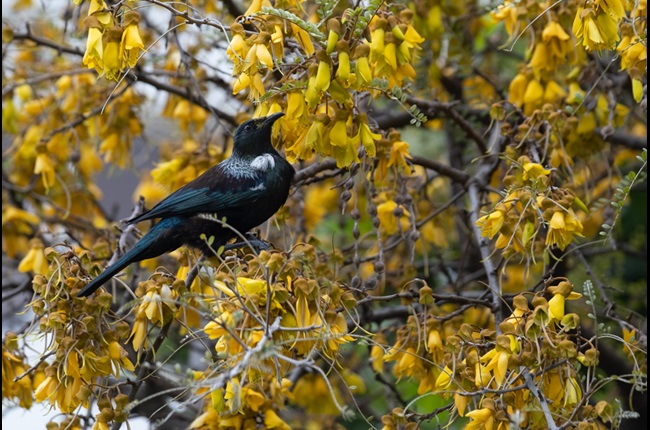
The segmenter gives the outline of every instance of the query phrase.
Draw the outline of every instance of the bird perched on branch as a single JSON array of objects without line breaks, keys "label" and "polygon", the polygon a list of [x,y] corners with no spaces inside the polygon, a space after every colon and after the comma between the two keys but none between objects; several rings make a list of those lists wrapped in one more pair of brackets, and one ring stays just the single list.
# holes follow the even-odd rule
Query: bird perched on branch
[{"label": "bird perched on branch", "polygon": [[[248,120],[240,125],[235,132],[233,152],[229,158],[212,167],[195,179],[173,193],[149,210],[128,220],[128,224],[160,218],[159,222],[146,233],[133,247],[78,293],[80,297],[88,296],[126,267],[135,262],[156,257],[185,245],[196,248],[209,255],[230,241],[269,219],[286,201],[295,170],[274,148],[271,143],[272,126],[284,113],[277,113],[266,117]],[[209,246],[205,240],[211,236],[215,239]]]}]

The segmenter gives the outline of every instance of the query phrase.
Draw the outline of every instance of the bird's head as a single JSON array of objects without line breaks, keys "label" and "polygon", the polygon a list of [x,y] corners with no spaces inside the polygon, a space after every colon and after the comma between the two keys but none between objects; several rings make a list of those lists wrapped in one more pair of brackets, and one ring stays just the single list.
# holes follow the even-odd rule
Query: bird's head
[{"label": "bird's head", "polygon": [[239,126],[235,133],[233,154],[241,157],[256,156],[268,152],[272,149],[271,139],[272,127],[277,120],[285,114],[281,112],[279,112],[266,117],[254,118],[246,121]]}]

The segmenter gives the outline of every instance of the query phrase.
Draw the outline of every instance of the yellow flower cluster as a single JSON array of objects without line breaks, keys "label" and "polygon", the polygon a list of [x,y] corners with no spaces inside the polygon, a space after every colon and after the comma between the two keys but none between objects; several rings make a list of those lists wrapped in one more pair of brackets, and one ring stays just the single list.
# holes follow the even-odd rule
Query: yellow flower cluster
[{"label": "yellow flower cluster", "polygon": [[94,68],[100,75],[110,80],[119,80],[126,69],[132,68],[136,65],[144,46],[138,27],[140,16],[136,11],[130,10],[118,15],[118,11],[110,11],[104,0],[90,0],[88,15],[84,22],[88,30],[88,34],[83,62],[90,69]]},{"label": "yellow flower cluster", "polygon": [[[38,402],[48,402],[66,415],[72,413],[80,407],[88,407],[92,391],[98,382],[109,377],[117,377],[134,370],[134,366],[121,344],[127,339],[129,332],[129,323],[113,320],[110,316],[110,296],[105,293],[99,294],[90,299],[82,299],[70,296],[85,285],[78,277],[83,271],[82,266],[90,266],[89,254],[85,252],[78,254],[72,249],[63,257],[48,249],[44,253],[57,261],[56,268],[50,269],[48,276],[36,275],[33,282],[37,298],[29,305],[40,321],[40,331],[51,338],[50,349],[51,360],[44,361],[33,371],[30,395]],[[110,416],[115,417],[127,413],[109,405],[115,412]],[[18,382],[23,386],[28,379]],[[127,403],[122,402],[122,410]]]},{"label": "yellow flower cluster", "polygon": [[[427,315],[431,318],[419,321],[412,317],[398,329],[392,346],[386,348],[386,337],[380,332],[376,337],[370,355],[373,369],[379,373],[384,372],[382,362],[394,363],[391,369],[397,378],[407,378],[419,384],[418,395],[433,392],[445,398],[453,396],[455,411],[459,416],[470,418],[466,428],[508,428],[509,419],[516,410],[520,411],[519,426],[535,429],[549,428],[538,402],[539,396],[522,387],[511,392],[512,396],[505,403],[498,390],[518,383],[514,382],[531,376],[544,398],[553,400],[549,404],[553,417],[561,422],[569,417],[582,398],[582,388],[577,371],[581,366],[592,367],[597,363],[597,351],[594,346],[580,352],[568,333],[580,324],[578,314],[566,313],[565,304],[567,300],[579,300],[581,295],[573,291],[573,285],[564,278],[529,300],[523,295],[514,296],[511,313],[500,325],[501,334],[479,322],[488,314],[479,310],[466,311],[456,317],[439,322],[435,315],[449,315],[453,307],[428,303]],[[424,285],[420,291],[420,304],[430,289]],[[391,422],[391,413],[381,421]],[[498,412],[507,407],[508,415]]]},{"label": "yellow flower cluster", "polygon": [[[39,384],[38,373],[33,377],[28,371],[29,367],[24,356],[20,351],[18,345],[18,339],[15,333],[9,332],[4,335],[2,346],[2,395],[3,401],[15,402],[22,408],[28,409],[32,406],[33,400],[33,390]],[[41,374],[43,369],[40,369]]]},{"label": "yellow flower cluster", "polygon": [[[240,23],[231,25],[231,38],[227,53],[233,64],[233,93],[247,92],[250,99],[256,102],[262,100],[255,115],[264,115],[283,110],[287,115],[279,121],[286,141],[293,142],[286,147],[286,154],[290,161],[309,158],[314,154],[336,158],[338,167],[347,167],[359,160],[359,151],[362,146],[369,157],[376,156],[376,142],[381,136],[372,132],[365,114],[355,112],[353,95],[366,91],[377,92],[373,80],[387,80],[388,87],[402,86],[406,79],[415,79],[413,64],[417,59],[417,52],[424,41],[412,25],[413,12],[405,8],[398,16],[388,13],[376,15],[369,23],[370,39],[354,37],[353,22],[333,19],[327,23],[327,37],[322,40],[293,23],[282,25],[276,17],[260,15],[256,17],[266,24],[265,29],[248,36]],[[302,82],[295,82],[289,90],[273,90],[270,96],[264,82],[270,71],[284,68],[284,39],[294,37],[309,60],[302,76]],[[406,146],[398,146],[397,152],[407,154]]]},{"label": "yellow flower cluster", "polygon": [[582,44],[588,51],[597,51],[605,49],[615,49],[616,43],[620,40],[619,29],[619,23],[626,15],[622,0],[588,0],[585,7],[578,7],[573,24],[573,33],[578,38],[582,38]]},{"label": "yellow flower cluster", "polygon": [[[491,212],[477,219],[476,224],[481,231],[482,235],[491,239],[498,235],[495,245],[497,249],[502,249],[506,256],[515,253],[532,256],[538,255],[544,246],[550,248],[556,246],[562,251],[577,237],[582,237],[583,225],[571,207],[575,206],[582,210],[586,210],[584,204],[570,191],[560,188],[548,189],[551,171],[540,164],[532,162],[524,155],[516,163],[512,173],[506,180],[511,186],[509,193],[495,205]],[[542,245],[540,231],[546,226],[546,238]]]}]

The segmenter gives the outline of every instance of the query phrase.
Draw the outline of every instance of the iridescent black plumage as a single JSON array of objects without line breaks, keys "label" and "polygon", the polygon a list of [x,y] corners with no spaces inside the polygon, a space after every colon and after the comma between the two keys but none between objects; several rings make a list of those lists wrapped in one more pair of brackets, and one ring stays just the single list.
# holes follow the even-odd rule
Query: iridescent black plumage
[{"label": "iridescent black plumage", "polygon": [[[79,292],[78,296],[88,296],[127,266],[135,262],[156,257],[185,245],[199,249],[208,254],[212,252],[201,237],[202,233],[207,237],[213,236],[212,249],[217,249],[239,235],[235,232],[243,234],[266,221],[285,203],[295,171],[291,165],[276,152],[271,143],[272,124],[284,114],[277,113],[264,118],[252,119],[240,125],[235,133],[233,153],[229,158],[214,166],[198,177],[170,195],[148,211],[127,221],[130,224],[152,219],[161,218],[159,222],[142,237],[136,245]],[[227,227],[220,221],[225,219]]]}]

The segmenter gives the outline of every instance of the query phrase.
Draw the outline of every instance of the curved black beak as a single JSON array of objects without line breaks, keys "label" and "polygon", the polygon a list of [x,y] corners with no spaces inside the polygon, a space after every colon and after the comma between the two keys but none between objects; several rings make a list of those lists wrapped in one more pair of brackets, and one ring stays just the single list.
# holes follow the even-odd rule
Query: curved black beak
[{"label": "curved black beak", "polygon": [[269,115],[263,120],[262,125],[263,127],[270,126],[281,117],[285,115],[283,112],[277,112],[277,113]]}]

